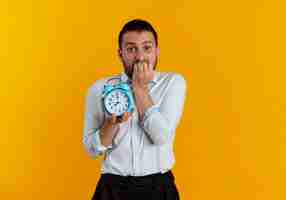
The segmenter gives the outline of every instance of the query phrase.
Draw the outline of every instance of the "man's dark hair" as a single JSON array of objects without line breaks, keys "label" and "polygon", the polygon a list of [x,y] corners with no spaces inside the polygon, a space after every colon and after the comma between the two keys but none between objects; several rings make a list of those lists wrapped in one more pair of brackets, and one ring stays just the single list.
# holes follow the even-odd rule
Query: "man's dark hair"
[{"label": "man's dark hair", "polygon": [[125,24],[120,32],[119,37],[118,44],[119,42],[119,47],[121,50],[122,46],[122,42],[123,36],[126,32],[133,31],[139,31],[137,32],[147,31],[152,33],[155,39],[155,43],[157,47],[158,43],[158,38],[157,34],[155,30],[150,23],[144,20],[140,19],[135,19],[131,21],[130,21]]}]

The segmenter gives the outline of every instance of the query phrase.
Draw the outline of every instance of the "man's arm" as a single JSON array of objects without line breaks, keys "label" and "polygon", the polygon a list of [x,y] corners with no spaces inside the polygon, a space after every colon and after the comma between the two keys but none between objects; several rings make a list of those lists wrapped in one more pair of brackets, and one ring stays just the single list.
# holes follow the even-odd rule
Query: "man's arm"
[{"label": "man's arm", "polygon": [[170,81],[170,86],[165,96],[160,105],[155,105],[151,107],[145,112],[143,117],[142,126],[152,139],[154,143],[160,145],[164,144],[169,141],[172,137],[179,122],[182,114],[185,100],[186,92],[186,85],[185,81],[182,76],[178,75],[173,75]]},{"label": "man's arm", "polygon": [[100,155],[101,155],[108,149],[106,148],[111,148],[111,146],[105,146],[101,144],[100,135],[101,127],[104,122],[104,113],[101,104],[101,90],[100,88],[103,83],[101,81],[97,81],[96,84],[89,88],[86,95],[85,104],[84,122],[83,139],[83,143],[85,148],[89,155],[95,158]]},{"label": "man's arm", "polygon": [[148,83],[153,80],[155,72],[154,71],[152,66],[147,64],[148,63],[138,63],[134,65],[132,81],[133,90],[135,98],[136,107],[138,111],[140,122],[143,118],[143,116],[147,109],[154,105],[152,99],[149,94],[148,89]]},{"label": "man's arm", "polygon": [[[165,144],[170,138],[174,132],[179,121],[182,113],[185,99],[186,88],[186,84],[184,78],[179,75],[173,75],[170,81],[170,87],[169,87],[165,97],[161,103],[161,105],[154,105],[153,101],[148,92],[148,90],[141,85],[141,87],[137,86],[133,87],[137,109],[139,113],[139,118],[142,126],[152,140],[154,144]],[[139,82],[143,84],[143,81]]]},{"label": "man's arm", "polygon": [[130,114],[126,113],[120,118],[116,118],[114,115],[107,119],[104,114],[104,110],[102,106],[101,92],[100,87],[100,82],[95,86],[90,88],[87,93],[86,100],[84,120],[84,126],[83,143],[89,155],[95,158],[99,155],[102,155],[107,149],[112,148],[113,139],[119,130],[119,124],[128,120]]},{"label": "man's arm", "polygon": [[146,87],[144,88],[140,89],[135,88],[133,89],[136,105],[138,112],[139,116],[139,120],[142,121],[145,113],[147,109],[154,105],[154,104],[150,95],[149,96],[148,88]]}]

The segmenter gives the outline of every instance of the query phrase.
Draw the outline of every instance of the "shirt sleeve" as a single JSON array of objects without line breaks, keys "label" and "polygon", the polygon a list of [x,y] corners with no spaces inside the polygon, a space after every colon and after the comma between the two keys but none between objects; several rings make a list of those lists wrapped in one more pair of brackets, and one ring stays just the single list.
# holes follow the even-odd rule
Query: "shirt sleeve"
[{"label": "shirt sleeve", "polygon": [[101,97],[101,93],[98,87],[91,87],[88,91],[86,97],[85,107],[84,120],[83,143],[86,150],[91,157],[95,158],[99,156],[99,155],[103,155],[104,152],[109,149],[112,148],[112,145],[105,147],[105,146],[101,144],[100,135],[100,127],[102,126],[104,119],[104,112],[102,106]]},{"label": "shirt sleeve", "polygon": [[160,104],[156,104],[150,107],[145,111],[141,125],[145,131],[150,137],[154,144],[159,145],[164,145],[167,141],[171,139],[180,120],[183,110],[185,100],[186,92],[186,81],[181,75],[175,74],[172,78],[169,83],[170,85],[167,90],[166,94],[164,98]]}]

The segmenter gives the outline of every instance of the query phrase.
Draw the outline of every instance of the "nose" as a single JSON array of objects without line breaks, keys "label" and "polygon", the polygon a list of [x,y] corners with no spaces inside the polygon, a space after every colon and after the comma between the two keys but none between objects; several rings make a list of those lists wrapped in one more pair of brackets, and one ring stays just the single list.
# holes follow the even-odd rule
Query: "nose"
[{"label": "nose", "polygon": [[136,60],[140,61],[144,61],[145,57],[144,54],[145,53],[140,50],[139,50],[137,51],[135,56]]}]

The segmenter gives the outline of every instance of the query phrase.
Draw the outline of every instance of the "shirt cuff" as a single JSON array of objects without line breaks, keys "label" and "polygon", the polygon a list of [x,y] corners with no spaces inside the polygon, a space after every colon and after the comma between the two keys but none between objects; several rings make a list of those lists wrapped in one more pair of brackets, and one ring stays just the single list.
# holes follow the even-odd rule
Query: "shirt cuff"
[{"label": "shirt cuff", "polygon": [[94,148],[97,152],[101,154],[105,151],[113,147],[112,146],[112,145],[107,146],[107,147],[103,145],[102,145],[100,137],[100,129],[93,129],[93,132],[91,138],[92,136],[92,143]]}]

